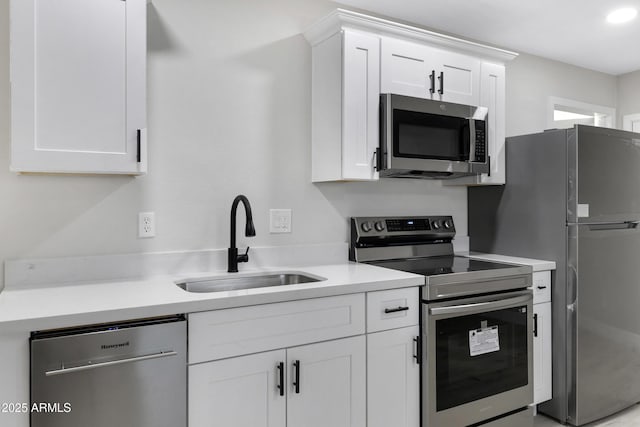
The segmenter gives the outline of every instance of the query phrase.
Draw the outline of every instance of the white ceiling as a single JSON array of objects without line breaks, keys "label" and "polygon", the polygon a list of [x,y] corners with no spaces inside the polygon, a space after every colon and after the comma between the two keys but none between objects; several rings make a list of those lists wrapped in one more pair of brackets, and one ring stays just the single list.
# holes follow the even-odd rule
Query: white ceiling
[{"label": "white ceiling", "polygon": [[634,7],[640,10],[640,0],[535,0],[531,1],[511,0],[338,0],[341,4],[406,21],[431,29],[446,32],[522,53],[528,53],[615,75],[640,70],[640,16],[628,23],[613,25],[606,22],[606,16],[610,11],[623,7]]}]

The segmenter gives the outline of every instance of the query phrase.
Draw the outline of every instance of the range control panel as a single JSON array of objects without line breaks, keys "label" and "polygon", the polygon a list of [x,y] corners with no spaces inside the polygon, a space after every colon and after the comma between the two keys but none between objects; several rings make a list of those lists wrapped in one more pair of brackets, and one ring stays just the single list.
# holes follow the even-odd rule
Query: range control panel
[{"label": "range control panel", "polygon": [[365,237],[375,237],[382,238],[387,237],[410,236],[423,236],[428,239],[439,238],[452,238],[455,234],[455,228],[453,220],[451,216],[420,216],[410,217],[353,217],[351,220],[351,230],[352,238]]}]

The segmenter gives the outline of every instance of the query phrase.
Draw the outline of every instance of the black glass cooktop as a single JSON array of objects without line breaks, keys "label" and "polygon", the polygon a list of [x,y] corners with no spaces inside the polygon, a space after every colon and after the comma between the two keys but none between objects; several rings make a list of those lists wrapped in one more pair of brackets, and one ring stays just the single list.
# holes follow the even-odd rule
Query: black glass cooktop
[{"label": "black glass cooktop", "polygon": [[514,268],[514,265],[476,260],[460,256],[440,256],[436,257],[429,257],[408,259],[381,261],[369,262],[370,264],[378,266],[426,276],[432,276],[444,274],[459,273],[465,273],[491,270],[510,269]]}]

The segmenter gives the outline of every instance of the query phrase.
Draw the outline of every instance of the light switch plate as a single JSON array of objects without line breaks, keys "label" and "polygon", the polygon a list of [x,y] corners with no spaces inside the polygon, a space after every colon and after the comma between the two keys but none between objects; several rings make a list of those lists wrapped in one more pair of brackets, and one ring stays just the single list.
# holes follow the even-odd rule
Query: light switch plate
[{"label": "light switch plate", "polygon": [[292,227],[292,209],[270,209],[270,233],[291,233]]}]

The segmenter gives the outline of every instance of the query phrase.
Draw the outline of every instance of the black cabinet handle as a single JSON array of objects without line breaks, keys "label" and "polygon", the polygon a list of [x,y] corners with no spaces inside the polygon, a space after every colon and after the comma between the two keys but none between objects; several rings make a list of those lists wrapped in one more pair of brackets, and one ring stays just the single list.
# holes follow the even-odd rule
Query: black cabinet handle
[{"label": "black cabinet handle", "polygon": [[431,74],[429,75],[430,79],[430,92],[432,95],[435,91],[435,70],[432,70]]},{"label": "black cabinet handle", "polygon": [[541,289],[545,289],[548,287],[546,286],[537,286],[538,289],[543,290]]},{"label": "black cabinet handle", "polygon": [[416,351],[414,355],[413,356],[418,366],[421,362],[422,355],[421,342],[420,336],[417,336],[413,338],[413,341],[416,345]]},{"label": "black cabinet handle", "polygon": [[403,306],[400,306],[396,308],[385,308],[384,313],[387,314],[397,312],[406,311],[410,310],[408,306],[401,307]]},{"label": "black cabinet handle", "polygon": [[533,315],[534,325],[533,333],[534,337],[537,337],[538,335],[538,315],[537,313]]},{"label": "black cabinet handle", "polygon": [[277,368],[279,372],[279,383],[277,387],[279,390],[279,394],[280,396],[284,396],[285,392],[284,388],[284,362],[280,362],[277,366]]},{"label": "black cabinet handle", "polygon": [[295,393],[298,394],[300,393],[300,362],[301,361],[297,360],[293,362],[294,372],[294,380],[293,384],[295,389]]},{"label": "black cabinet handle", "polygon": [[142,135],[142,131],[141,129],[137,129],[136,137],[137,151],[136,159],[137,163],[141,163],[141,145]]},{"label": "black cabinet handle", "polygon": [[442,72],[440,72],[439,80],[440,82],[440,87],[438,91],[438,92],[441,96],[444,92],[444,73]]}]

